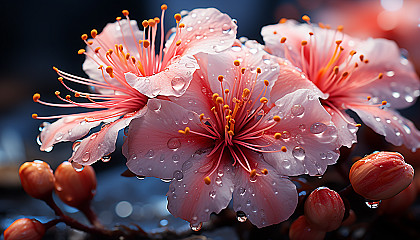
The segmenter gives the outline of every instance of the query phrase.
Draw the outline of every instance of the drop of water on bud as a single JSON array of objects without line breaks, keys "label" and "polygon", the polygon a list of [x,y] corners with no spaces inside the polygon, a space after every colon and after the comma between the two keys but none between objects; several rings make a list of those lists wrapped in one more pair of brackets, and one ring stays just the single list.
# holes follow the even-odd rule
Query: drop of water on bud
[{"label": "drop of water on bud", "polygon": [[72,166],[75,170],[75,171],[79,172],[83,170],[84,168],[84,166],[73,161],[72,163],[71,161]]},{"label": "drop of water on bud", "polygon": [[202,226],[202,222],[200,222],[196,224],[192,224],[191,222],[190,226],[193,231],[197,231],[201,230]]},{"label": "drop of water on bud", "polygon": [[90,153],[89,152],[85,152],[82,157],[82,161],[85,161],[83,162],[89,161],[90,157]]},{"label": "drop of water on bud", "polygon": [[107,156],[103,156],[101,159],[102,162],[109,162],[111,160],[111,156],[109,155],[105,155]]},{"label": "drop of water on bud", "polygon": [[36,139],[37,144],[40,146],[42,145],[42,143],[40,139],[40,135],[38,135]]},{"label": "drop of water on bud", "polygon": [[381,200],[377,201],[367,201],[365,202],[367,206],[368,207],[372,209],[374,209],[378,208],[380,203],[381,203]]},{"label": "drop of water on bud", "polygon": [[247,218],[246,214],[242,211],[238,211],[236,212],[237,220],[240,222],[244,222],[248,219]]}]

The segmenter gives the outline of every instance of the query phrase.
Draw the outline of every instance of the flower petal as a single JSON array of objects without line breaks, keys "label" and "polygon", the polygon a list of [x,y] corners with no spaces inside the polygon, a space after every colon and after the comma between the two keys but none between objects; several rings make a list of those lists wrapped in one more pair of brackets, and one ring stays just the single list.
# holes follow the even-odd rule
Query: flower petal
[{"label": "flower petal", "polygon": [[[250,221],[259,228],[274,224],[276,224],[288,219],[293,213],[297,205],[297,196],[296,186],[288,179],[278,174],[272,167],[265,163],[261,159],[258,163],[259,168],[264,168],[268,170],[268,174],[257,176],[255,181],[250,181],[250,174],[240,167],[236,168],[234,181],[235,187],[233,194],[233,207],[235,211],[241,211],[245,213]],[[257,156],[257,154],[246,150],[247,157],[251,154],[256,158],[261,158],[261,156]]]},{"label": "flower petal", "polygon": [[145,95],[150,98],[156,97],[157,95],[166,96],[181,96],[185,92],[189,85],[191,80],[194,73],[199,67],[195,58],[189,55],[187,55],[180,57],[175,57],[170,63],[165,70],[147,77],[139,77],[131,72],[125,73],[125,77],[128,84],[141,93]]},{"label": "flower petal", "polygon": [[[272,118],[276,115],[280,116],[281,120],[277,125],[267,131],[263,138],[257,141],[261,145],[273,144],[265,149],[278,152],[268,153],[264,153],[264,159],[277,170],[280,174],[288,176],[294,176],[302,174],[306,174],[315,175],[324,173],[328,165],[335,163],[339,156],[337,138],[337,130],[331,121],[331,117],[328,113],[322,106],[317,97],[312,95],[310,90],[298,90],[278,100],[275,107],[271,109],[265,117],[265,121],[270,124],[274,122]],[[276,132],[281,133],[281,138],[277,140],[273,137]],[[283,146],[286,146],[287,152],[280,151]]]},{"label": "flower petal", "polygon": [[[195,9],[181,19],[181,23],[185,24],[185,28],[181,29],[181,33],[179,39],[181,42],[180,46],[176,49],[177,55],[189,54],[193,55],[200,52],[209,53],[215,53],[220,52],[232,46],[233,43],[236,38],[236,32],[237,26],[227,14],[222,13],[218,10],[214,8],[209,8],[205,9]],[[167,47],[173,41],[169,40],[166,45]]]},{"label": "flower petal", "polygon": [[[207,166],[206,163],[217,161],[217,159],[208,159],[211,158],[217,158],[220,156],[214,155],[207,157],[208,152],[202,152],[199,154],[194,154],[190,161],[186,162],[187,167],[183,167],[182,171],[178,172],[178,176],[172,182],[169,190],[167,194],[168,198],[168,209],[175,217],[179,217],[189,222],[193,225],[197,225],[201,222],[209,221],[211,212],[218,213],[223,209],[227,207],[232,197],[233,185],[233,168],[228,164],[222,165],[210,176],[211,182],[208,186],[203,179],[208,176],[211,166]],[[220,160],[225,163],[230,161],[227,154]]]},{"label": "flower petal", "polygon": [[127,140],[123,147],[124,154],[128,160],[127,163],[128,168],[137,175],[159,177],[157,178],[171,179],[176,171],[180,171],[184,163],[189,160],[195,152],[212,146],[212,142],[205,138],[191,133],[187,135],[179,133],[178,130],[183,130],[187,127],[194,131],[200,132],[201,130],[199,117],[196,113],[189,111],[178,105],[169,101],[154,99],[150,99],[147,105],[147,111],[143,117],[135,119],[130,123]]},{"label": "flower petal", "polygon": [[[352,144],[357,142],[357,136],[356,134],[358,130],[358,127],[354,126],[357,123],[355,123],[353,119],[349,117],[347,113],[343,110],[340,111],[340,113],[331,109],[327,107],[326,108],[326,109],[330,114],[332,118],[332,121],[336,127],[338,132],[338,144],[341,146],[345,146],[349,148],[353,145]],[[349,124],[349,122],[353,124],[355,124],[354,125]]]},{"label": "flower petal", "polygon": [[81,138],[88,133],[90,129],[99,125],[101,121],[96,121],[88,122],[84,119],[93,115],[90,112],[85,114],[80,114],[72,116],[64,117],[58,120],[51,124],[49,123],[44,123],[45,127],[43,129],[40,134],[40,140],[42,144],[40,148],[41,151],[45,151],[50,148],[55,144],[59,142],[70,141],[74,141]]},{"label": "flower petal", "polygon": [[128,126],[132,119],[140,117],[146,112],[145,108],[141,109],[143,110],[138,111],[135,115],[131,116],[127,116],[105,125],[103,125],[100,131],[92,134],[84,139],[78,144],[77,148],[73,147],[73,153],[69,160],[70,162],[74,161],[82,165],[90,165],[97,161],[103,157],[108,155],[114,151],[115,151],[115,143],[117,139],[119,130],[120,130]]},{"label": "flower petal", "polygon": [[385,140],[397,146],[399,146],[403,144],[414,152],[418,148],[420,147],[420,133],[412,122],[407,119],[403,117],[395,111],[390,109],[381,109],[375,106],[370,106],[365,106],[351,107],[350,109],[356,112],[363,122],[379,134],[385,136]]}]

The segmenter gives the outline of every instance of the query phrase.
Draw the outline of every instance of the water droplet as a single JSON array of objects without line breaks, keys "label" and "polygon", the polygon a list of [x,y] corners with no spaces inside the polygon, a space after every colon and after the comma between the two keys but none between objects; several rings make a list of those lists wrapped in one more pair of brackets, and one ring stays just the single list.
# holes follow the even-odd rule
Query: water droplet
[{"label": "water droplet", "polygon": [[153,158],[154,156],[154,152],[151,148],[145,155],[145,157],[149,158]]},{"label": "water droplet", "polygon": [[92,134],[90,137],[91,140],[95,139],[97,137],[98,133],[94,133],[96,134]]},{"label": "water droplet", "polygon": [[136,160],[137,159],[137,155],[136,154],[132,154],[130,158],[132,160]]},{"label": "water droplet", "polygon": [[221,177],[216,177],[215,182],[218,186],[222,187],[223,186]]},{"label": "water droplet", "polygon": [[306,128],[305,124],[301,124],[300,123],[299,128],[303,133],[306,129]]},{"label": "water droplet", "polygon": [[216,195],[216,191],[213,190],[209,192],[209,194],[210,198],[214,199]]},{"label": "water droplet", "polygon": [[182,91],[186,84],[184,80],[182,78],[178,77],[174,77],[171,82],[171,85],[174,91],[178,92]]},{"label": "water droplet", "polygon": [[180,158],[179,155],[175,154],[172,156],[172,159],[174,163],[178,163]]},{"label": "water droplet", "polygon": [[299,104],[296,104],[292,106],[291,110],[291,114],[296,117],[301,116],[303,115],[304,111],[305,110],[303,106]]},{"label": "water droplet", "polygon": [[64,134],[60,132],[58,132],[55,137],[56,137],[55,140],[58,141],[59,141],[63,138]]},{"label": "water droplet", "polygon": [[165,179],[163,178],[160,180],[166,183],[168,183],[172,181],[172,179]]},{"label": "water droplet", "polygon": [[214,28],[213,27],[209,27],[209,32],[214,32]]},{"label": "water droplet", "polygon": [[198,15],[196,13],[192,13],[191,16],[193,18],[194,18]]},{"label": "water droplet", "polygon": [[222,177],[224,174],[222,169],[219,169],[218,172],[218,176]]},{"label": "water droplet", "polygon": [[239,190],[239,194],[242,196],[244,196],[246,192],[246,189],[242,187],[240,187]]},{"label": "water droplet", "polygon": [[193,165],[192,161],[188,160],[184,162],[182,166],[182,170],[184,171],[190,169]]},{"label": "water droplet", "polygon": [[191,223],[190,226],[190,227],[193,231],[197,231],[201,230],[202,226],[202,222],[197,223],[199,224],[195,224]]},{"label": "water droplet", "polygon": [[225,34],[229,33],[231,30],[231,26],[230,26],[227,24],[223,24],[222,28],[222,32]]},{"label": "water droplet", "polygon": [[249,200],[248,199],[246,204],[248,208],[249,207],[251,206],[251,201]]},{"label": "water droplet", "polygon": [[395,74],[395,72],[393,71],[387,71],[386,74],[388,77],[393,77]]},{"label": "water droplet", "polygon": [[183,178],[183,173],[180,171],[178,170],[173,173],[173,178],[176,180],[181,181]]},{"label": "water droplet", "polygon": [[51,152],[53,150],[53,146],[51,146],[47,148],[43,151],[47,152]]},{"label": "water droplet", "polygon": [[313,124],[310,127],[310,132],[314,134],[318,134],[324,132],[327,128],[327,126],[323,123],[317,122]]},{"label": "water droplet", "polygon": [[142,176],[138,175],[135,177],[139,180],[144,180],[145,178],[145,176]]},{"label": "water droplet", "polygon": [[158,100],[152,100],[154,101],[149,101],[147,105],[149,109],[150,109],[157,112],[161,109],[161,102]]},{"label": "water droplet", "polygon": [[190,26],[189,28],[188,26],[186,30],[188,31],[192,31],[193,29],[194,28]]},{"label": "water droplet", "polygon": [[404,124],[403,127],[403,128],[407,134],[411,134],[411,130],[408,126]]},{"label": "water droplet", "polygon": [[281,162],[281,165],[286,169],[290,169],[291,165],[291,162],[289,160],[285,159]]},{"label": "water droplet", "polygon": [[38,135],[36,139],[37,144],[40,146],[42,145],[42,143],[40,139],[40,135]]},{"label": "water droplet", "polygon": [[170,138],[167,143],[167,146],[169,149],[176,150],[181,146],[181,143],[179,139],[177,138]]},{"label": "water droplet", "polygon": [[85,152],[82,157],[82,161],[85,161],[83,162],[89,161],[90,157],[90,153],[89,152]]},{"label": "water droplet", "polygon": [[50,124],[46,122],[43,122],[41,125],[40,123],[39,130],[41,133],[45,128],[45,127],[49,125]]},{"label": "water droplet", "polygon": [[305,151],[302,147],[296,146],[292,151],[292,155],[297,159],[302,161],[303,159],[304,161],[305,155]]},{"label": "water droplet", "polygon": [[[190,121],[194,119],[194,113],[192,112],[188,112],[187,115],[187,117]],[[190,102],[196,104],[196,102],[194,101],[192,102]]]},{"label": "water droplet", "polygon": [[107,156],[103,156],[101,159],[102,162],[106,162],[105,163],[110,161],[111,160],[111,156],[109,155],[105,155]]},{"label": "water droplet", "polygon": [[72,167],[76,170],[75,171],[79,172],[83,170],[84,168],[84,166],[73,161],[74,162],[71,162]]},{"label": "water droplet", "polygon": [[241,47],[239,46],[232,46],[232,49],[231,47],[232,51],[237,52],[241,51]]},{"label": "water droplet", "polygon": [[406,101],[411,103],[412,101],[413,103],[414,99],[412,96],[408,95],[406,95],[405,98]]},{"label": "water droplet", "polygon": [[160,162],[163,163],[165,159],[165,155],[163,153],[160,157]]},{"label": "water droplet", "polygon": [[378,208],[380,203],[381,203],[380,199],[379,201],[367,201],[365,202],[368,207],[372,209],[374,209]]},{"label": "water droplet", "polygon": [[72,129],[69,129],[67,132],[70,137],[72,134]]},{"label": "water droplet", "polygon": [[195,68],[195,64],[190,62],[189,62],[185,64],[185,67],[190,68]]},{"label": "water droplet", "polygon": [[248,219],[247,218],[246,214],[242,211],[238,211],[236,212],[237,220],[240,222],[244,222]]},{"label": "water droplet", "polygon": [[286,140],[290,138],[291,136],[290,132],[286,131],[283,131],[281,134],[282,139]]}]

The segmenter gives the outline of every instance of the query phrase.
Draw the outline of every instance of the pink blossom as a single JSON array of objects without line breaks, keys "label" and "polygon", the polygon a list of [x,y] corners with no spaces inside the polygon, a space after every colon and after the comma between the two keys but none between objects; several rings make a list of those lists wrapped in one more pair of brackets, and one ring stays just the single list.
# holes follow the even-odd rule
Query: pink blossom
[{"label": "pink blossom", "polygon": [[233,197],[233,209],[246,217],[259,228],[286,220],[294,211],[297,204],[297,194],[295,185],[287,177],[303,174],[315,175],[324,173],[328,164],[333,164],[338,157],[336,138],[337,132],[331,121],[331,117],[321,105],[316,94],[308,90],[299,90],[289,94],[284,81],[301,78],[300,73],[286,63],[279,65],[277,58],[269,55],[263,51],[261,45],[249,42],[246,47],[235,45],[229,50],[219,54],[198,54],[196,57],[201,68],[196,72],[187,91],[181,97],[169,97],[170,101],[155,99],[150,99],[144,116],[131,122],[127,139],[123,147],[123,151],[128,160],[127,165],[130,170],[138,175],[155,177],[172,180],[168,194],[168,209],[174,215],[190,222],[193,229],[198,229],[202,222],[208,221],[212,212],[218,213],[227,206]]},{"label": "pink blossom", "polygon": [[[60,104],[48,103],[40,100],[40,94],[34,94],[34,101],[50,106],[63,107],[81,107],[90,109],[94,108],[99,110],[77,114],[62,115],[43,117],[33,114],[34,119],[60,119],[53,123],[43,123],[43,128],[39,137],[39,142],[43,151],[49,151],[55,143],[66,141],[74,141],[81,138],[88,133],[90,129],[104,123],[99,131],[73,144],[73,154],[69,160],[82,165],[91,164],[100,159],[108,161],[107,155],[114,151],[118,132],[129,124],[131,120],[144,114],[143,108],[146,104],[148,99],[157,96],[179,96],[183,94],[188,86],[198,65],[193,55],[199,52],[214,53],[230,47],[236,37],[236,25],[228,15],[222,13],[215,9],[195,9],[183,18],[180,14],[175,14],[176,28],[172,29],[174,33],[164,46],[164,36],[163,21],[167,5],[161,5],[162,13],[161,17],[142,21],[143,31],[139,30],[136,21],[130,20],[127,9],[122,12],[126,19],[117,18],[117,22],[108,24],[100,34],[94,28],[91,32],[92,39],[88,39],[87,35],[83,33],[82,38],[87,45],[86,51],[82,49],[77,53],[86,55],[86,60],[83,64],[83,68],[90,78],[84,78],[75,76],[55,68],[64,87],[78,97],[88,99],[84,103],[73,101],[69,94],[64,98],[60,96],[60,92],[56,92],[57,97],[66,103]],[[87,93],[74,90],[68,86],[66,82],[73,82],[89,86],[94,89],[94,93]],[[160,23],[160,44],[156,43]]]},{"label": "pink blossom", "polygon": [[332,115],[333,121],[338,128],[340,144],[349,147],[356,141],[356,133],[359,126],[345,111],[352,110],[359,116],[364,123],[380,134],[384,136],[387,141],[395,145],[404,145],[413,151],[420,147],[420,133],[412,122],[401,116],[395,109],[405,108],[413,104],[415,100],[420,94],[420,82],[410,62],[402,56],[395,42],[384,39],[375,39],[359,40],[342,33],[343,28],[339,26],[337,30],[331,30],[328,26],[311,24],[308,16],[302,17],[309,24],[300,24],[292,20],[282,20],[279,24],[263,27],[261,33],[266,44],[267,50],[275,55],[287,58],[291,63],[300,68],[307,78],[295,83],[293,86],[297,88],[314,88],[313,84],[325,94],[322,103],[326,110]]}]

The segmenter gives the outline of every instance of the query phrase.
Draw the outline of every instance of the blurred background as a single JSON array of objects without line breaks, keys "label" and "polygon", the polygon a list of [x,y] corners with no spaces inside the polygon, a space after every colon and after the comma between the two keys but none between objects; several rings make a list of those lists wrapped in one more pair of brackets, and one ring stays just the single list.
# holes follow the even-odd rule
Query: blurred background
[{"label": "blurred background", "polygon": [[[183,10],[191,10],[195,8],[215,7],[238,21],[238,37],[245,36],[263,43],[260,34],[261,27],[278,22],[281,17],[299,19],[305,14],[309,15],[313,22],[322,22],[333,26],[344,25],[344,32],[361,38],[374,37],[381,37],[397,41],[403,52],[414,64],[418,73],[420,72],[420,0],[297,0],[293,1],[279,0],[244,0],[238,1],[216,0],[120,1],[103,0],[87,1],[76,0],[66,1],[38,0],[40,1],[4,1],[0,9],[1,39],[2,52],[0,59],[0,162],[0,230],[2,231],[16,219],[23,216],[32,216],[45,221],[53,217],[52,212],[40,201],[30,199],[21,188],[17,169],[23,162],[41,159],[49,163],[53,169],[72,155],[71,143],[59,143],[51,153],[40,152],[36,139],[39,132],[38,128],[42,121],[32,119],[31,114],[35,112],[42,116],[64,113],[69,113],[69,109],[59,109],[45,106],[32,102],[32,95],[38,91],[43,99],[50,102],[60,102],[54,95],[54,91],[63,89],[52,66],[56,66],[65,71],[80,76],[86,76],[82,70],[83,56],[78,55],[77,50],[86,46],[79,37],[94,28],[100,32],[107,23],[113,22],[125,8],[130,11],[130,18],[139,21],[161,15],[160,5],[166,3],[168,7],[165,23],[166,30],[175,25],[172,15]],[[169,185],[157,179],[140,180],[118,176],[125,171],[125,160],[121,153],[122,136],[120,136],[116,152],[112,154],[112,160],[107,163],[99,162],[93,166],[97,172],[98,180],[98,192],[94,205],[105,225],[113,226],[117,223],[138,223],[147,230],[170,226],[177,229],[188,228],[188,223],[173,218],[166,209],[166,192]],[[376,150],[394,150],[407,153],[410,159],[419,159],[420,154],[411,154],[403,148],[394,148],[384,143],[383,138],[362,127],[355,153],[362,156]],[[420,128],[419,103],[401,112]],[[222,234],[209,233],[214,239],[231,234],[228,230]],[[77,217],[79,213],[74,209],[67,208],[67,212]],[[57,239],[67,239],[68,235],[62,234],[51,237]],[[76,86],[76,89],[85,90],[83,86]]]}]

